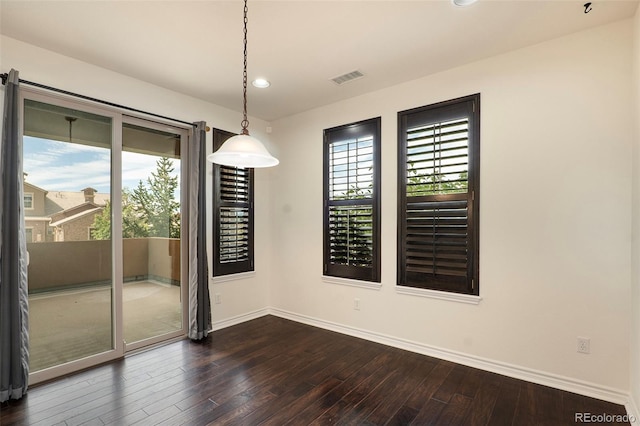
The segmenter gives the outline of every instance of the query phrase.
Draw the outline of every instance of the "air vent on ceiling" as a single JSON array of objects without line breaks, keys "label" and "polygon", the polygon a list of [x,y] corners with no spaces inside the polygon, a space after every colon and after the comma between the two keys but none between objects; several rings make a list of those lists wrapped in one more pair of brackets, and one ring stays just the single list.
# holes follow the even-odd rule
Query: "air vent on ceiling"
[{"label": "air vent on ceiling", "polygon": [[342,85],[343,84],[363,77],[364,75],[363,73],[357,70],[335,77],[330,80],[332,81],[338,85]]}]

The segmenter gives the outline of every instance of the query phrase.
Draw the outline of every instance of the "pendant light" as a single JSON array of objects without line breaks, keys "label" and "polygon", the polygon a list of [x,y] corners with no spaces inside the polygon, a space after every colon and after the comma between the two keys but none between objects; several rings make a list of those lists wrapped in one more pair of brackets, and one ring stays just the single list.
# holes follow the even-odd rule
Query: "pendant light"
[{"label": "pendant light", "polygon": [[214,163],[227,166],[245,168],[273,167],[280,161],[271,155],[259,140],[249,135],[248,127],[249,123],[247,116],[247,15],[248,8],[247,5],[247,0],[244,0],[244,57],[243,80],[243,119],[241,123],[242,128],[241,133],[230,138],[215,152],[207,156],[207,160]]}]

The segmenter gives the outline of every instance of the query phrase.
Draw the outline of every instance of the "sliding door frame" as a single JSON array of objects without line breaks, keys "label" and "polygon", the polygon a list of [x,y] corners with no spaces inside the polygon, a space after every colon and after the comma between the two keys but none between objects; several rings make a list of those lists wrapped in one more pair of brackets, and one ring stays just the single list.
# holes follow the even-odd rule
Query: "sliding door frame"
[{"label": "sliding door frame", "polygon": [[[192,130],[181,127],[159,122],[155,119],[151,121],[133,116],[122,114],[122,124],[130,124],[146,128],[180,135],[180,212],[181,216],[180,227],[180,255],[181,265],[180,276],[181,280],[180,289],[182,308],[182,329],[176,331],[129,343],[125,341],[125,354],[152,345],[186,336],[188,323],[188,254],[188,220],[181,220],[189,218],[188,203],[188,166],[189,162],[187,145]],[[120,231],[120,243],[122,244],[122,235]],[[121,272],[120,281],[124,280]],[[124,342],[124,332],[122,336]]]},{"label": "sliding door frame", "polygon": [[107,351],[34,372],[29,374],[29,384],[32,385],[66,375],[123,357],[129,352],[162,342],[186,337],[188,326],[188,220],[181,220],[181,284],[182,326],[180,330],[129,344],[125,344],[124,335],[123,310],[123,249],[122,226],[122,131],[124,123],[140,125],[148,128],[174,132],[181,135],[181,147],[180,154],[181,168],[180,197],[182,218],[188,218],[188,151],[187,146],[192,136],[192,129],[154,118],[153,121],[126,114],[119,109],[106,107],[93,103],[37,89],[21,86],[19,92],[19,137],[24,138],[24,104],[27,99],[67,108],[74,109],[108,117],[112,119],[111,170],[111,221],[112,283],[111,287],[112,295],[111,311],[112,331],[112,349]]}]

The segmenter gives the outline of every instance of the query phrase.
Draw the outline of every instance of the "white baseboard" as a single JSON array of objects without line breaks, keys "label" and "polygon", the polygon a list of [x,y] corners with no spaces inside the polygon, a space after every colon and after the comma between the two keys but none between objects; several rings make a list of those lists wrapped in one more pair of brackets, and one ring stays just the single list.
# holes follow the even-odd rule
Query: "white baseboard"
[{"label": "white baseboard", "polygon": [[462,353],[369,331],[295,313],[276,308],[268,308],[269,313],[276,316],[371,341],[468,366],[527,381],[623,405],[627,408],[627,414],[637,416],[638,410],[629,394],[624,391],[541,371]]},{"label": "white baseboard", "polygon": [[628,402],[625,404],[625,408],[630,420],[630,422],[632,418],[635,421],[631,422],[633,424],[637,422],[640,417],[640,411],[639,411],[634,398],[633,399],[633,395],[632,394],[629,398]]},{"label": "white baseboard", "polygon": [[270,308],[264,308],[258,310],[228,318],[223,320],[215,321],[212,324],[212,331],[214,331],[222,329],[245,322],[270,314]]}]

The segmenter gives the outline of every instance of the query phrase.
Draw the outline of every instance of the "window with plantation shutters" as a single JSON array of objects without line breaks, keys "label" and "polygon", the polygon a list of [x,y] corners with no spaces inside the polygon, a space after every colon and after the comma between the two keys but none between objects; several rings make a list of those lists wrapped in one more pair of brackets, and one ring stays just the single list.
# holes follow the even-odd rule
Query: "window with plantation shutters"
[{"label": "window with plantation shutters", "polygon": [[[253,224],[253,169],[230,167],[213,164],[213,216],[214,228],[213,255],[214,259],[213,276],[219,276],[252,271],[254,270]],[[235,134],[219,130],[214,128],[213,133],[214,151],[218,149],[224,142]]]},{"label": "window with plantation shutters", "polygon": [[380,221],[379,217],[380,203],[379,191],[380,147],[380,118],[368,120],[324,130],[324,275],[370,281],[380,282]]},{"label": "window with plantation shutters", "polygon": [[478,228],[479,192],[479,165],[480,95],[470,96],[398,113],[399,144],[398,159],[399,182],[398,207],[398,285],[476,295],[479,294],[478,270],[479,242]]}]

